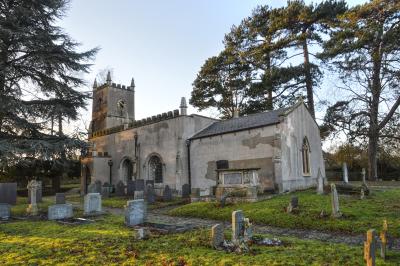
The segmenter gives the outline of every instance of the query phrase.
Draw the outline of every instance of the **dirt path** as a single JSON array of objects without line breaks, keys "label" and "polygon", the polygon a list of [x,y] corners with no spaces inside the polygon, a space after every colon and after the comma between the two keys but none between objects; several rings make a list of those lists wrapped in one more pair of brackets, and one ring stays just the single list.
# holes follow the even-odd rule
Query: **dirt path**
[{"label": "dirt path", "polygon": [[[255,225],[253,230],[257,233],[266,234],[270,234],[277,237],[287,236],[288,237],[295,237],[301,239],[305,239],[316,240],[333,243],[341,243],[351,245],[363,245],[364,239],[364,235],[351,235],[342,233],[328,232],[324,232],[315,230],[295,229],[281,228],[264,225]],[[195,227],[210,227],[215,224],[222,223],[221,221],[206,219],[179,217],[167,215],[164,213],[177,206],[171,206],[163,209],[149,210],[147,218],[149,222],[159,222],[167,224],[184,225],[191,225]],[[107,211],[116,215],[124,215],[124,210],[116,208],[103,208]],[[392,249],[396,250],[400,250],[400,239],[392,239]],[[225,228],[231,228],[230,222],[223,222],[224,224]]]}]

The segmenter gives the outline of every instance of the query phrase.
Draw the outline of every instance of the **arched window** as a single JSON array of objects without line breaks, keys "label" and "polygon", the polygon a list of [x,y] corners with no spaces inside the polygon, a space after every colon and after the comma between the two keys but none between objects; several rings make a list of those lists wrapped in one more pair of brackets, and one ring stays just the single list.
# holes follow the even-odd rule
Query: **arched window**
[{"label": "arched window", "polygon": [[149,159],[149,164],[148,162],[149,168],[149,178],[150,180],[154,180],[155,183],[162,183],[163,181],[163,171],[162,167],[163,167],[161,160],[158,156],[154,155]]},{"label": "arched window", "polygon": [[302,152],[302,161],[303,175],[309,175],[311,174],[310,163],[310,150],[309,143],[307,137],[305,137],[303,141]]}]

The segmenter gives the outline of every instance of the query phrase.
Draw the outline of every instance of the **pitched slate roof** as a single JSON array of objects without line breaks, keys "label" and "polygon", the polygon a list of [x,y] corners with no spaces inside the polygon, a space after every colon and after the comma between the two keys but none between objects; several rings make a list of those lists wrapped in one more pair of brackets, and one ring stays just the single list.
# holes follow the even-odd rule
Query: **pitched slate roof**
[{"label": "pitched slate roof", "polygon": [[271,125],[276,124],[280,122],[279,116],[283,115],[293,107],[283,108],[272,111],[264,112],[236,118],[220,121],[215,122],[206,128],[194,135],[191,139],[196,139],[218,135],[234,132]]}]

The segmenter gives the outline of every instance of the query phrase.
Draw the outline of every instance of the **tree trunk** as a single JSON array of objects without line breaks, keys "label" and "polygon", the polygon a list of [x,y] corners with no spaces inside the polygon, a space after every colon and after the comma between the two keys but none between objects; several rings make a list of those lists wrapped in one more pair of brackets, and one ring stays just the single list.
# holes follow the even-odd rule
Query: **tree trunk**
[{"label": "tree trunk", "polygon": [[[56,174],[53,178],[52,187],[54,192],[60,192],[61,182],[61,178],[60,174]],[[60,138],[63,134],[62,118],[62,114],[60,113],[58,116],[58,135]],[[61,157],[61,162],[64,166],[65,158],[66,158],[65,153],[63,150],[60,155]],[[64,171],[64,169],[62,169],[61,174],[61,176]]]},{"label": "tree trunk", "polygon": [[305,35],[303,42],[302,47],[303,45],[304,66],[305,76],[305,81],[306,85],[307,95],[308,108],[313,118],[315,118],[314,102],[313,95],[313,86],[311,70],[309,58],[308,46],[307,42],[307,38]]},{"label": "tree trunk", "polygon": [[266,57],[267,70],[266,71],[267,79],[267,83],[266,85],[268,98],[267,101],[267,110],[273,110],[273,90],[272,83],[271,78],[272,80],[271,65],[271,61],[269,53],[268,53]]}]

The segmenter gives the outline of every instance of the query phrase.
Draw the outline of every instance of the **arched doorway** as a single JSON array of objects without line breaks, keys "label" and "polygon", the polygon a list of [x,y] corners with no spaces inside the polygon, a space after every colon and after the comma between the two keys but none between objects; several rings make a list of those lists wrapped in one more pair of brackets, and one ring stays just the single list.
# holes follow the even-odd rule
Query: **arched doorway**
[{"label": "arched doorway", "polygon": [[154,183],[163,183],[163,165],[160,157],[156,155],[152,155],[149,159],[148,164],[149,173],[148,174],[149,180],[154,180]]},{"label": "arched doorway", "polygon": [[125,182],[129,181],[127,180],[132,180],[133,174],[133,164],[132,160],[127,158],[128,159],[123,160],[121,167],[122,173],[121,179]]}]

